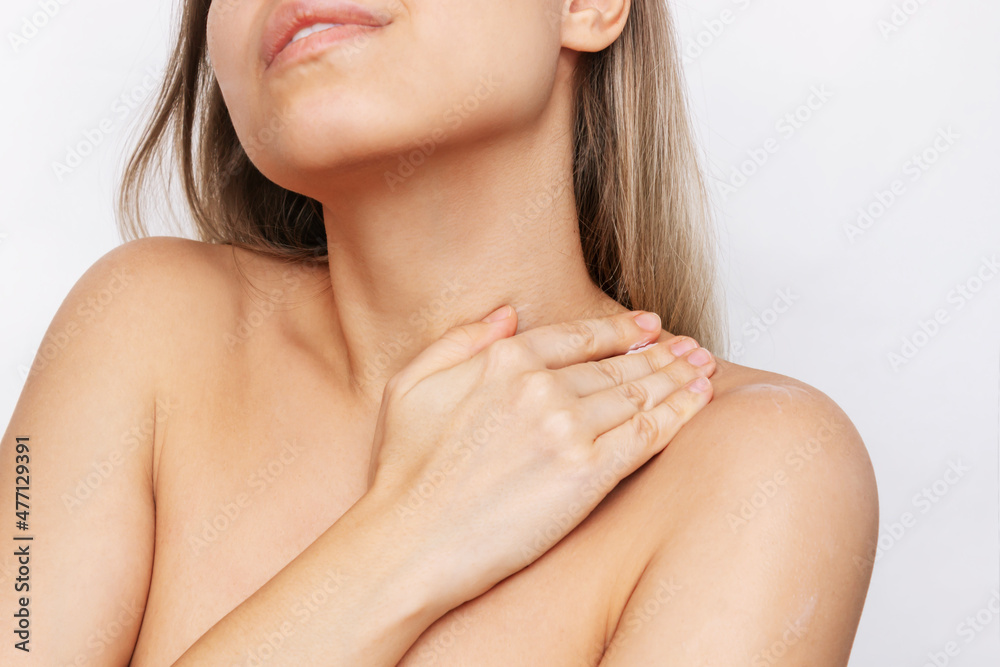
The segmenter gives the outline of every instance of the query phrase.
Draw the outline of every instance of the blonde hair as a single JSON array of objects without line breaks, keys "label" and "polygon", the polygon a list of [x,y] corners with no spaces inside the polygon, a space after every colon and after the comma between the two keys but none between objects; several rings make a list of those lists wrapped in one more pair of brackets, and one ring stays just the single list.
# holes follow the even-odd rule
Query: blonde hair
[{"label": "blonde hair", "polygon": [[[624,307],[658,312],[667,332],[691,336],[717,356],[725,358],[724,313],[717,289],[715,243],[708,199],[691,130],[675,32],[666,0],[632,0],[628,19],[618,40],[598,53],[582,53],[578,68],[573,181],[584,255],[592,280]],[[162,169],[164,154],[172,146],[171,167],[181,175],[184,197],[200,241],[230,244],[294,262],[328,262],[323,214],[318,202],[272,183],[255,168],[238,139],[207,57],[206,28],[209,0],[185,0],[177,37],[152,114],[125,166],[118,192],[118,224],[125,240],[150,235],[142,213],[153,166]]]}]

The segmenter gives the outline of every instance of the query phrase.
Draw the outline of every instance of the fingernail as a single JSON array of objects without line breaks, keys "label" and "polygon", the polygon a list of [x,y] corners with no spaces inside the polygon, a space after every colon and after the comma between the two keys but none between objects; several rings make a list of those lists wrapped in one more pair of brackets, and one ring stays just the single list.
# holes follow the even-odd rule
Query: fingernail
[{"label": "fingernail", "polygon": [[688,362],[694,366],[698,367],[706,365],[711,360],[711,356],[709,352],[703,348],[698,348],[687,357]]},{"label": "fingernail", "polygon": [[670,350],[675,356],[679,356],[699,346],[693,339],[686,338],[671,345]]},{"label": "fingernail", "polygon": [[703,393],[707,391],[710,386],[709,381],[704,377],[700,377],[689,384],[689,389],[694,392],[699,393]]},{"label": "fingernail", "polygon": [[649,312],[643,312],[633,318],[639,327],[647,331],[658,331],[660,328],[660,320],[657,314]]},{"label": "fingernail", "polygon": [[512,308],[508,305],[504,305],[494,311],[481,320],[484,322],[491,323],[506,319],[510,317],[512,313]]}]

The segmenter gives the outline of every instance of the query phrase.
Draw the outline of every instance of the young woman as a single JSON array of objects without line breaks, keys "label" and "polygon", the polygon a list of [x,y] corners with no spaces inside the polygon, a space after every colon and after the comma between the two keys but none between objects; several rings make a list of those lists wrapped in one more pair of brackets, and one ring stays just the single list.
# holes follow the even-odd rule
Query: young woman
[{"label": "young woman", "polygon": [[[846,415],[825,394],[797,380],[715,359],[723,348],[702,186],[687,123],[674,36],[663,0],[188,0],[157,111],[125,175],[121,207],[132,236],[145,236],[139,205],[162,149],[171,147],[200,240],[137,237],[103,257],[81,278],[57,313],[34,365],[2,443],[0,514],[15,514],[15,485],[30,508],[28,554],[5,547],[3,615],[22,648],[6,634],[3,665],[526,665],[530,666],[846,665],[867,590],[878,523],[876,484],[864,444]],[[30,568],[30,588],[8,595],[22,568]]]}]

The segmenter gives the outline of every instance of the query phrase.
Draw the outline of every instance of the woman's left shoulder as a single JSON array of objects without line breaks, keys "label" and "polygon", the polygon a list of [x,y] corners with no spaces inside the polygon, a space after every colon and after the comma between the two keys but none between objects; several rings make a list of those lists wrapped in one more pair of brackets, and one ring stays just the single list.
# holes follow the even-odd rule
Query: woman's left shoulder
[{"label": "woman's left shoulder", "polygon": [[878,504],[874,473],[862,437],[842,409],[824,393],[800,380],[716,359],[712,400],[679,430],[666,447],[636,472],[620,495],[625,503],[630,557],[639,576],[614,607],[621,620],[602,665],[648,664],[652,657],[670,653],[670,664],[769,664],[781,656],[784,663],[821,665],[846,664],[874,566],[874,549],[878,533]]},{"label": "woman's left shoulder", "polygon": [[640,468],[621,493],[629,536],[630,557],[639,576],[614,608],[622,619],[605,660],[608,665],[643,664],[669,650],[673,664],[768,664],[784,654],[783,661],[798,664],[846,664],[871,577],[878,531],[878,504],[874,473],[860,434],[840,407],[821,391],[793,378],[717,360],[712,401],[686,423],[662,451]]},{"label": "woman's left shoulder", "polygon": [[653,463],[652,477],[698,479],[701,486],[684,489],[685,502],[699,503],[698,511],[711,512],[720,525],[734,532],[763,515],[770,515],[770,521],[785,523],[789,529],[802,530],[802,524],[819,519],[828,529],[836,525],[850,527],[858,538],[876,538],[878,526],[878,500],[874,470],[862,436],[842,408],[826,394],[805,382],[783,375],[716,359],[712,400],[684,426]]},{"label": "woman's left shoulder", "polygon": [[692,422],[692,426],[707,429],[716,436],[734,444],[752,442],[758,445],[749,455],[767,458],[776,455],[784,461],[789,447],[798,452],[798,445],[804,445],[809,450],[818,449],[827,456],[843,457],[857,465],[870,467],[870,460],[862,437],[844,410],[824,392],[800,380],[776,373],[716,359],[716,371],[712,377],[713,400]]}]

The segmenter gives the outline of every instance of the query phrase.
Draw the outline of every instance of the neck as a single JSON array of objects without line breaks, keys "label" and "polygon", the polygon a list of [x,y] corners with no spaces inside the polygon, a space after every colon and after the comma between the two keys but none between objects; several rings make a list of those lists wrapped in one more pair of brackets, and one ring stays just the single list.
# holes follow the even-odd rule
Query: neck
[{"label": "neck", "polygon": [[402,168],[397,158],[390,168],[370,169],[367,177],[336,178],[338,192],[322,197],[329,255],[332,318],[337,345],[343,348],[351,385],[361,397],[376,401],[387,379],[452,326],[477,321],[501,305],[510,304],[518,312],[518,333],[533,327],[587,317],[598,317],[627,310],[605,294],[589,277],[581,247],[571,175],[572,157],[568,136],[552,142],[551,134],[536,128],[476,145],[440,146],[420,164]]}]

